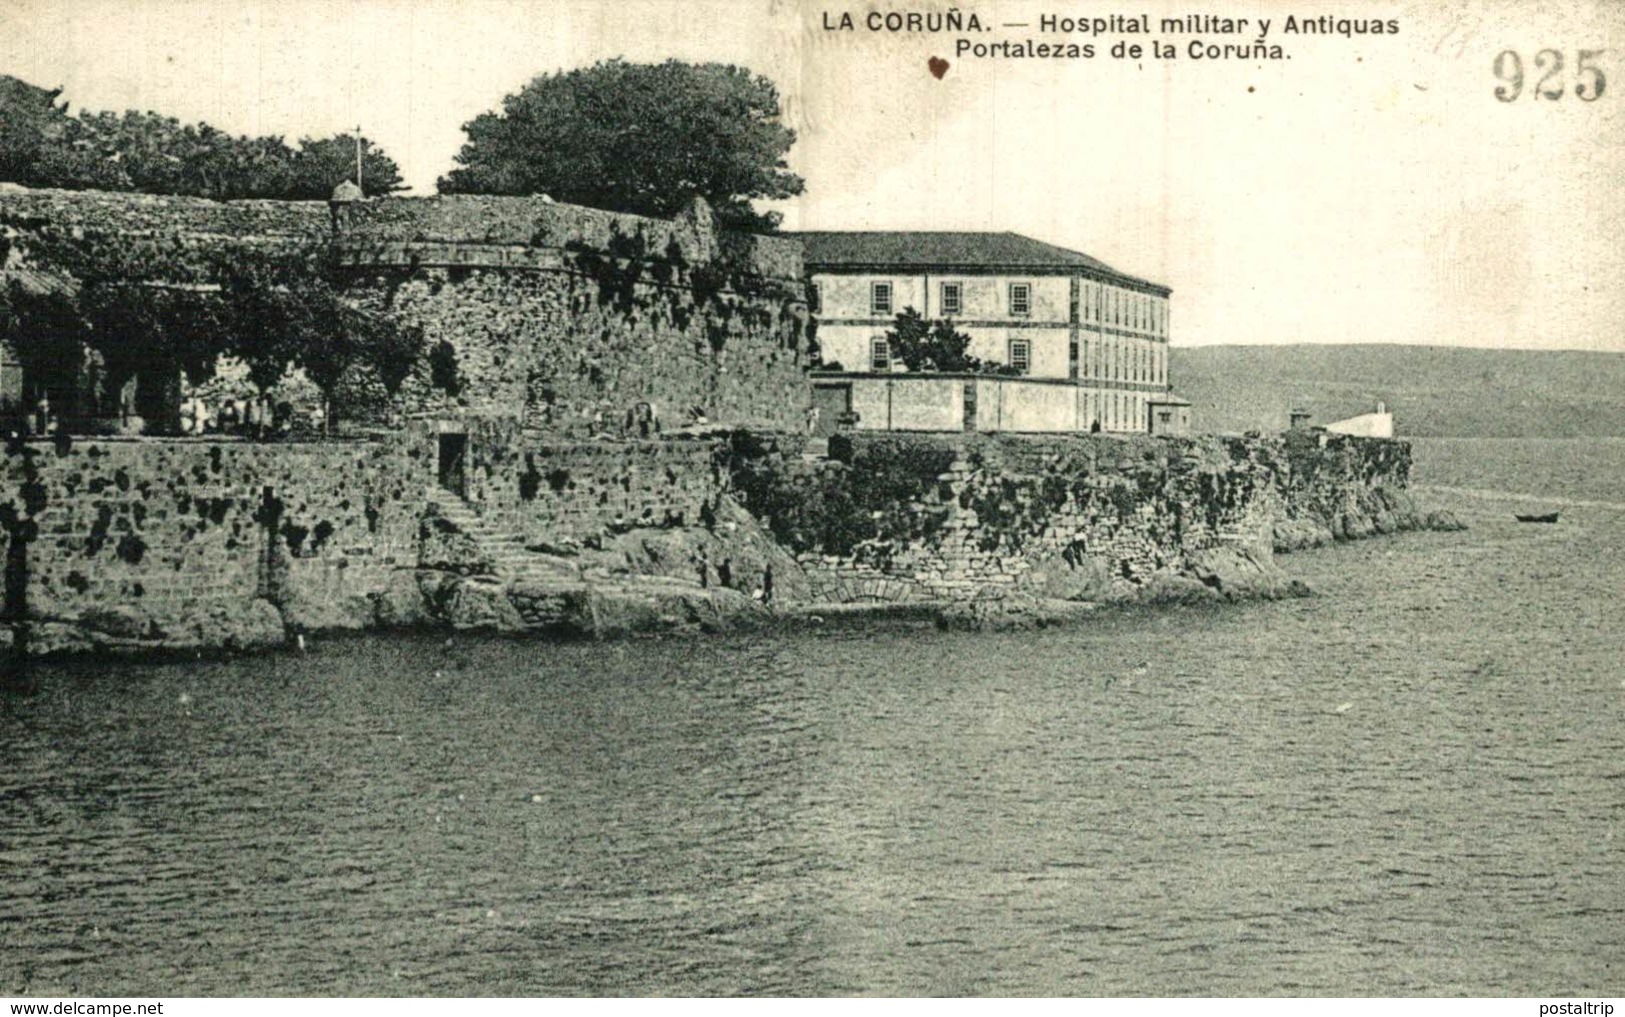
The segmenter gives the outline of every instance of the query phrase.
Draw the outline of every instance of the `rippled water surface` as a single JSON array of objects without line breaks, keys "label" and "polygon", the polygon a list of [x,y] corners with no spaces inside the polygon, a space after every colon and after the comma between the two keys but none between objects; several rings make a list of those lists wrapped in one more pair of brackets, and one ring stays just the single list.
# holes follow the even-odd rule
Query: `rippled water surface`
[{"label": "rippled water surface", "polygon": [[[1510,502],[1450,494],[1473,530],[1380,539],[1283,560],[1322,595],[1305,601],[1108,615],[1081,629],[1005,635],[945,634],[909,625],[832,625],[805,634],[573,645],[415,638],[325,641],[311,655],[175,665],[50,665],[0,700],[0,993],[160,994],[809,993],[1317,994],[1618,992],[1625,954],[1625,618],[1619,597],[1625,506],[1569,506],[1556,527],[1513,523]],[[1418,479],[1455,481],[1418,456]]]}]

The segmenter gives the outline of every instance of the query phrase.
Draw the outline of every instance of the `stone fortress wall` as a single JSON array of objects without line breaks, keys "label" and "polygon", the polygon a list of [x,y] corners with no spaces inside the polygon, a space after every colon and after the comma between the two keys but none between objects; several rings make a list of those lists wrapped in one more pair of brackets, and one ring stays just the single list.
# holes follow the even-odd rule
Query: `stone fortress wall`
[{"label": "stone fortress wall", "polygon": [[[559,204],[540,197],[449,196],[363,200],[334,216],[325,202],[215,201],[193,198],[0,187],[0,266],[41,270],[71,277],[100,273],[166,285],[209,285],[213,263],[236,254],[318,252],[332,260],[335,284],[353,306],[420,330],[437,355],[420,363],[393,404],[372,414],[376,423],[406,415],[512,418],[533,430],[575,435],[618,430],[637,403],[649,403],[668,428],[697,411],[711,422],[738,426],[799,427],[810,398],[805,379],[808,312],[797,242],[716,230],[702,202],[677,219],[661,220]],[[348,388],[365,396],[367,378],[354,378]]]},{"label": "stone fortress wall", "polygon": [[109,439],[13,442],[0,477],[8,621],[12,639],[26,629],[31,650],[241,648],[278,643],[297,632],[425,624],[515,631],[540,627],[592,634],[632,602],[647,616],[627,628],[760,617],[764,582],[775,588],[777,604],[1000,602],[1026,598],[1094,602],[1170,595],[1279,595],[1289,584],[1272,564],[1272,552],[1423,525],[1405,492],[1409,458],[1404,443],[1352,437],[1170,438],[866,435],[839,436],[829,461],[805,459],[801,435],[758,431],[652,441],[574,441],[507,429],[476,441],[466,502],[436,486],[436,431],[416,428],[395,440],[256,444],[238,441]]},{"label": "stone fortress wall", "polygon": [[574,436],[619,429],[637,403],[649,403],[667,428],[681,423],[696,411],[714,424],[799,427],[810,398],[805,377],[808,314],[797,243],[783,239],[715,231],[702,204],[673,220],[649,219],[524,198],[443,196],[424,199],[388,199],[359,205],[338,240],[347,296],[362,307],[421,328],[431,347],[444,346],[456,377],[451,389],[426,366],[407,381],[402,399],[417,413],[515,418],[527,429]]},{"label": "stone fortress wall", "polygon": [[780,455],[752,462],[735,478],[741,500],[797,557],[818,600],[907,602],[1028,597],[1100,600],[1189,589],[1191,582],[1234,593],[1279,593],[1286,581],[1270,565],[1274,553],[1423,524],[1408,496],[1409,448],[1404,444],[1307,433],[1249,438],[878,434],[856,432],[833,439],[829,462],[811,463]]},{"label": "stone fortress wall", "polygon": [[[357,305],[423,329],[432,354],[406,383],[390,429],[324,442],[71,437],[9,441],[0,473],[0,536],[6,551],[3,638],[34,652],[257,647],[317,630],[412,625],[603,634],[761,621],[767,604],[1107,599],[1162,589],[1272,593],[1271,551],[1417,523],[1404,493],[1409,451],[1402,442],[1308,435],[1253,439],[854,434],[835,437],[829,460],[804,456],[806,310],[798,246],[792,241],[715,233],[703,211],[667,222],[556,205],[539,198],[382,199],[343,210],[338,233],[327,205],[1,190],[0,259],[10,269],[84,271],[86,264],[169,285],[206,283],[209,260],[247,250],[328,248],[339,287]],[[625,414],[642,402],[659,408],[663,433],[626,433]],[[710,430],[677,433],[690,409],[711,421]]]}]

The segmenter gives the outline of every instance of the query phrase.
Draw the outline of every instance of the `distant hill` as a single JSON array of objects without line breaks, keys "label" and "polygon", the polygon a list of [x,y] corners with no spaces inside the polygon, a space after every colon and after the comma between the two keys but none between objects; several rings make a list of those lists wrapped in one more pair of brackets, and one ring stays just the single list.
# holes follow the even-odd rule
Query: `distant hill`
[{"label": "distant hill", "polygon": [[1625,436],[1625,353],[1506,350],[1376,344],[1215,346],[1170,349],[1170,377],[1176,392],[1193,402],[1193,422],[1204,431],[1276,430],[1286,426],[1290,408],[1302,406],[1313,414],[1313,422],[1322,424],[1373,410],[1378,401],[1386,402],[1401,436],[1430,437],[1462,436],[1517,437]]}]

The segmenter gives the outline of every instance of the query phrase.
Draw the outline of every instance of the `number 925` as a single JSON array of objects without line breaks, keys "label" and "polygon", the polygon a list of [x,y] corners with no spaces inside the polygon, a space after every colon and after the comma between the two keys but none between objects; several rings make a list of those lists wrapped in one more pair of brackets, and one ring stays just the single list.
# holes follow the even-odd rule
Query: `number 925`
[{"label": "number 925", "polygon": [[[1530,92],[1532,99],[1561,100],[1565,90],[1563,74],[1564,66],[1563,54],[1557,50],[1548,48],[1539,51],[1534,58],[1535,68],[1543,73]],[[1503,84],[1494,89],[1495,98],[1510,104],[1522,95],[1525,78],[1523,60],[1517,52],[1509,49],[1497,54],[1493,64],[1493,73]],[[1594,62],[1605,50],[1577,50],[1574,93],[1583,101],[1590,102],[1602,97],[1607,82],[1602,71]]]}]

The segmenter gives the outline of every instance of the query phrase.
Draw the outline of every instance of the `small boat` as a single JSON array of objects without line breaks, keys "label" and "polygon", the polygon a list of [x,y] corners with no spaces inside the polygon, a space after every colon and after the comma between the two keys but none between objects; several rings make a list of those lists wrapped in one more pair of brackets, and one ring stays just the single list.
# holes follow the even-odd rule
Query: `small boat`
[{"label": "small boat", "polygon": [[1515,514],[1516,521],[1527,523],[1557,523],[1559,518],[1559,513],[1554,511],[1546,514]]}]

